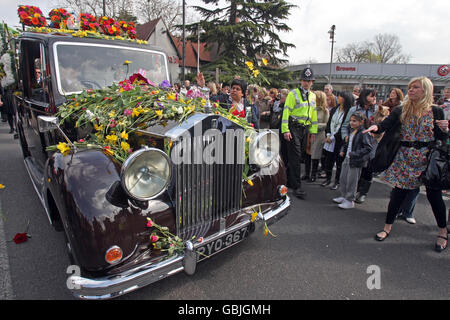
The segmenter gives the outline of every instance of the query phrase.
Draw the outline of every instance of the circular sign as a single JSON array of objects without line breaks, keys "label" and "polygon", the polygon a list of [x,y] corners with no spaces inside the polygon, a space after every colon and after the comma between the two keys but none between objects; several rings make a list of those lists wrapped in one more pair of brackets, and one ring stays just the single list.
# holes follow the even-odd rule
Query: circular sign
[{"label": "circular sign", "polygon": [[449,75],[450,71],[450,69],[448,65],[443,65],[439,67],[437,72],[438,72],[439,75],[444,77],[448,75]]}]

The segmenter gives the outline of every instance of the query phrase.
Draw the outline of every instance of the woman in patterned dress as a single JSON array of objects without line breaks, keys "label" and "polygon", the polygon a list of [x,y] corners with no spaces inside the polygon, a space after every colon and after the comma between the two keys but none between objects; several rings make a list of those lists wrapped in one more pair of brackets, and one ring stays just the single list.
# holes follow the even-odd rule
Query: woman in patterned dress
[{"label": "woman in patterned dress", "polygon": [[[408,99],[402,106],[394,109],[390,116],[378,125],[374,125],[364,132],[382,133],[397,125],[401,125],[401,133],[402,139],[401,146],[389,168],[383,174],[381,178],[393,185],[384,229],[375,236],[376,241],[383,241],[389,236],[394,221],[404,199],[410,190],[420,187],[421,183],[420,176],[427,166],[427,155],[432,141],[437,140],[447,141],[448,120],[444,120],[443,110],[432,105],[433,101],[433,83],[425,77],[411,79],[408,86]],[[438,225],[438,239],[435,245],[435,250],[441,253],[447,246],[448,238],[445,203],[442,198],[442,191],[426,188],[427,197]],[[433,113],[437,115],[435,120]]]}]

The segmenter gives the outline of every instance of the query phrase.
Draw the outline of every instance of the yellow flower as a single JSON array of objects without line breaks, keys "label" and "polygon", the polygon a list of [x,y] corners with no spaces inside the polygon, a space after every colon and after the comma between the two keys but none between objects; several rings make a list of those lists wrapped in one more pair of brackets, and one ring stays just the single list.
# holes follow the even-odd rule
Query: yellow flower
[{"label": "yellow flower", "polygon": [[2,184],[0,184],[0,189],[4,189],[6,187]]},{"label": "yellow flower", "polygon": [[135,117],[136,115],[136,117],[140,115],[141,111],[141,109],[137,108],[133,108],[132,112],[132,116]]},{"label": "yellow flower", "polygon": [[248,180],[247,182],[250,186],[254,186],[254,182],[253,184],[252,180]]},{"label": "yellow flower", "polygon": [[130,150],[130,146],[129,144],[125,142],[121,142],[121,148],[126,152],[128,152],[129,148]]},{"label": "yellow flower", "polygon": [[251,61],[247,61],[246,63],[247,67],[251,70],[253,70],[254,66],[252,62]]},{"label": "yellow flower", "polygon": [[167,96],[168,100],[175,100],[176,99],[176,95],[172,93],[169,93]]},{"label": "yellow flower", "polygon": [[124,61],[124,65],[128,65],[132,63],[132,61],[126,60]]},{"label": "yellow flower", "polygon": [[161,118],[163,114],[163,111],[161,110],[156,110],[155,112],[158,117]]},{"label": "yellow flower", "polygon": [[108,117],[112,118],[116,116],[116,114],[115,110],[113,110],[107,114],[110,116]]},{"label": "yellow flower", "polygon": [[114,155],[114,151],[110,149],[106,148],[102,149],[104,150],[106,154],[108,154],[112,156]]},{"label": "yellow flower", "polygon": [[264,66],[267,66],[268,62],[268,60],[264,58],[262,58],[262,62]]},{"label": "yellow flower", "polygon": [[251,216],[251,222],[254,222],[258,216],[258,212],[255,211]]},{"label": "yellow flower", "polygon": [[70,148],[66,143],[60,142],[57,146],[57,148],[61,153],[62,154],[65,156],[69,154],[70,152]]},{"label": "yellow flower", "polygon": [[115,135],[107,135],[106,138],[106,140],[108,143],[115,144],[117,140],[117,136]]},{"label": "yellow flower", "polygon": [[127,131],[123,131],[120,136],[121,136],[122,139],[127,140],[128,140],[128,133],[125,132]]},{"label": "yellow flower", "polygon": [[255,77],[255,78],[260,74],[259,70],[255,69],[254,71],[253,69],[253,77]]},{"label": "yellow flower", "polygon": [[96,124],[94,124],[94,127],[96,131],[100,131],[103,130],[103,125],[100,125],[100,126]]}]

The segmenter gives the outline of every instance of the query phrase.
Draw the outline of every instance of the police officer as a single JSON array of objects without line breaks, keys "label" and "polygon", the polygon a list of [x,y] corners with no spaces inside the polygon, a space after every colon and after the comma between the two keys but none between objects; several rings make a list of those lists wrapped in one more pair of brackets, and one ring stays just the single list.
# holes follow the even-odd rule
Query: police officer
[{"label": "police officer", "polygon": [[313,142],[318,131],[316,100],[316,96],[311,90],[313,84],[315,79],[312,69],[306,68],[302,71],[301,78],[301,87],[293,90],[288,95],[286,99],[282,118],[281,131],[288,143],[288,160],[289,173],[288,180],[292,188],[295,190],[294,193],[297,197],[302,198],[307,194],[301,187],[301,157],[307,141],[308,131],[311,135],[311,143]]}]

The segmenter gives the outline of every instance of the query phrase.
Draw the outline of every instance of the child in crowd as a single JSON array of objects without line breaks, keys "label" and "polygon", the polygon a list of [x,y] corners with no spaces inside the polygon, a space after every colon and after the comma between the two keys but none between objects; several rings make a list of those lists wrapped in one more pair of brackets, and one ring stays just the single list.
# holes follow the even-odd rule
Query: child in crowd
[{"label": "child in crowd", "polygon": [[346,209],[354,208],[354,201],[361,169],[367,165],[372,148],[371,138],[369,134],[363,134],[365,117],[361,112],[355,112],[350,119],[351,132],[348,141],[342,146],[340,154],[341,157],[345,157],[342,167],[340,177],[340,189],[341,197],[335,198],[333,200],[334,202],[339,204],[339,208]]}]

